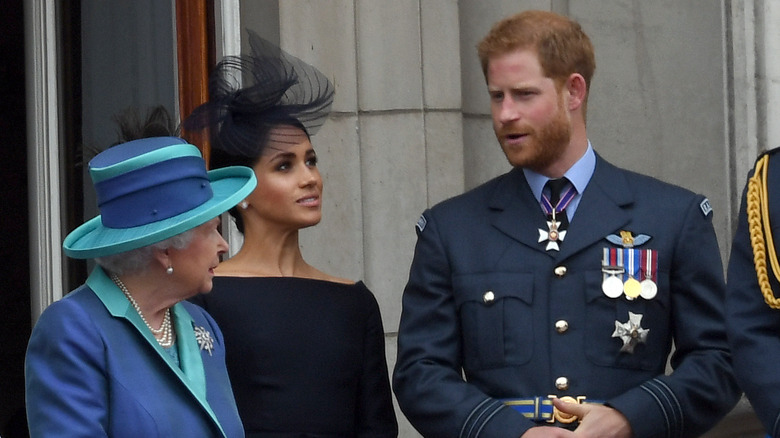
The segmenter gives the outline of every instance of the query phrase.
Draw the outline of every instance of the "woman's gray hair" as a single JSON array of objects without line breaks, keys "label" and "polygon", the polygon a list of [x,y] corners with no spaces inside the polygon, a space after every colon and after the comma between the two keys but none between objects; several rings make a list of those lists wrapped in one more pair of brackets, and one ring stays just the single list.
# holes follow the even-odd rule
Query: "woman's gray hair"
[{"label": "woman's gray hair", "polygon": [[105,270],[119,275],[141,273],[147,270],[153,260],[153,254],[155,250],[164,250],[169,248],[178,249],[184,249],[190,244],[194,235],[194,229],[190,229],[179,234],[159,242],[155,243],[139,248],[103,257],[96,258],[95,262]]}]

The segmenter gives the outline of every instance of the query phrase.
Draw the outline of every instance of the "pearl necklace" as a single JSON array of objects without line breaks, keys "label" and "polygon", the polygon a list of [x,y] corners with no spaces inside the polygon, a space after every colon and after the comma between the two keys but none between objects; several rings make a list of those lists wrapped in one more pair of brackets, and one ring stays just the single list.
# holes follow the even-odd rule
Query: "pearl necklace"
[{"label": "pearl necklace", "polygon": [[147,321],[144,316],[139,305],[129,292],[127,288],[117,275],[113,273],[110,276],[112,280],[127,298],[142,320],[153,334],[155,338],[162,347],[167,348],[171,347],[174,342],[174,333],[171,322],[171,314],[170,307],[166,309],[163,322],[160,328],[158,329],[153,328]]}]

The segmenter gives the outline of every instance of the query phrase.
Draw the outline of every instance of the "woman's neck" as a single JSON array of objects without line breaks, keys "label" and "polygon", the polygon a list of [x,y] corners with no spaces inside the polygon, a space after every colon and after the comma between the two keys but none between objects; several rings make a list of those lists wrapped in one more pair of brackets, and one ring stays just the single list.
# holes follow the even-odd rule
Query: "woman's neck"
[{"label": "woman's neck", "polygon": [[250,223],[245,222],[244,241],[239,251],[231,258],[221,263],[215,271],[217,276],[256,277],[293,277],[314,279],[349,284],[353,284],[351,280],[332,276],[321,271],[308,264],[304,259],[299,246],[299,229],[281,229],[270,224]]},{"label": "woman's neck", "polygon": [[299,245],[298,230],[283,232],[266,232],[260,233],[247,230],[242,247],[236,255],[221,264],[216,271],[217,275],[262,276],[284,276],[309,277],[314,269],[304,260]]},{"label": "woman's neck", "polygon": [[144,317],[150,326],[157,328],[162,325],[167,310],[179,301],[166,295],[167,288],[159,286],[165,284],[165,279],[156,280],[151,278],[149,273],[143,273],[141,274],[130,274],[118,276],[121,282],[125,287],[128,293],[138,305]]}]

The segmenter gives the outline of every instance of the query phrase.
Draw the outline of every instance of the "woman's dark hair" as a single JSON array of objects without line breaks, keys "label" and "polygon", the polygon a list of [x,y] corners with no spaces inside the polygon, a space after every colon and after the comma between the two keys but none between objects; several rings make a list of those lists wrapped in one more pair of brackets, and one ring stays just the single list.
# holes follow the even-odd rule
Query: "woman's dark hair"
[{"label": "woman's dark hair", "polygon": [[[208,127],[211,138],[210,167],[215,168],[237,165],[252,167],[262,155],[267,144],[271,130],[280,125],[291,125],[301,128],[309,137],[313,136],[326,120],[334,98],[334,87],[330,80],[319,70],[260,37],[252,31],[248,31],[251,53],[247,55],[226,57],[217,64],[209,79],[209,101],[197,107],[182,124],[187,131],[198,131]],[[229,212],[234,217],[238,230],[243,233],[243,223],[237,209],[233,208]],[[273,141],[285,141],[275,136]]]},{"label": "woman's dark hair", "polygon": [[255,159],[261,156],[271,129],[279,125],[290,124],[300,126],[311,137],[325,121],[330,111],[334,96],[334,87],[325,75],[314,67],[291,55],[248,30],[251,53],[247,55],[226,57],[217,64],[209,79],[209,101],[196,108],[183,124],[185,129],[194,131],[209,128],[214,154],[223,153],[227,156],[242,156]]}]

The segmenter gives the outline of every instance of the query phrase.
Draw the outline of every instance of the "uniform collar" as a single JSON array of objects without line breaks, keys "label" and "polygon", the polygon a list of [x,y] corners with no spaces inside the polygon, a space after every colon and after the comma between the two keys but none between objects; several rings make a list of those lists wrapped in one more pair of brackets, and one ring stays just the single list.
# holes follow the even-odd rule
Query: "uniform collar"
[{"label": "uniform collar", "polygon": [[[596,156],[589,140],[588,145],[584,154],[571,168],[566,171],[564,175],[573,185],[576,189],[578,194],[583,194],[595,170],[596,162]],[[536,200],[540,200],[543,188],[546,183],[550,178],[526,168],[522,168],[523,172]]]}]

